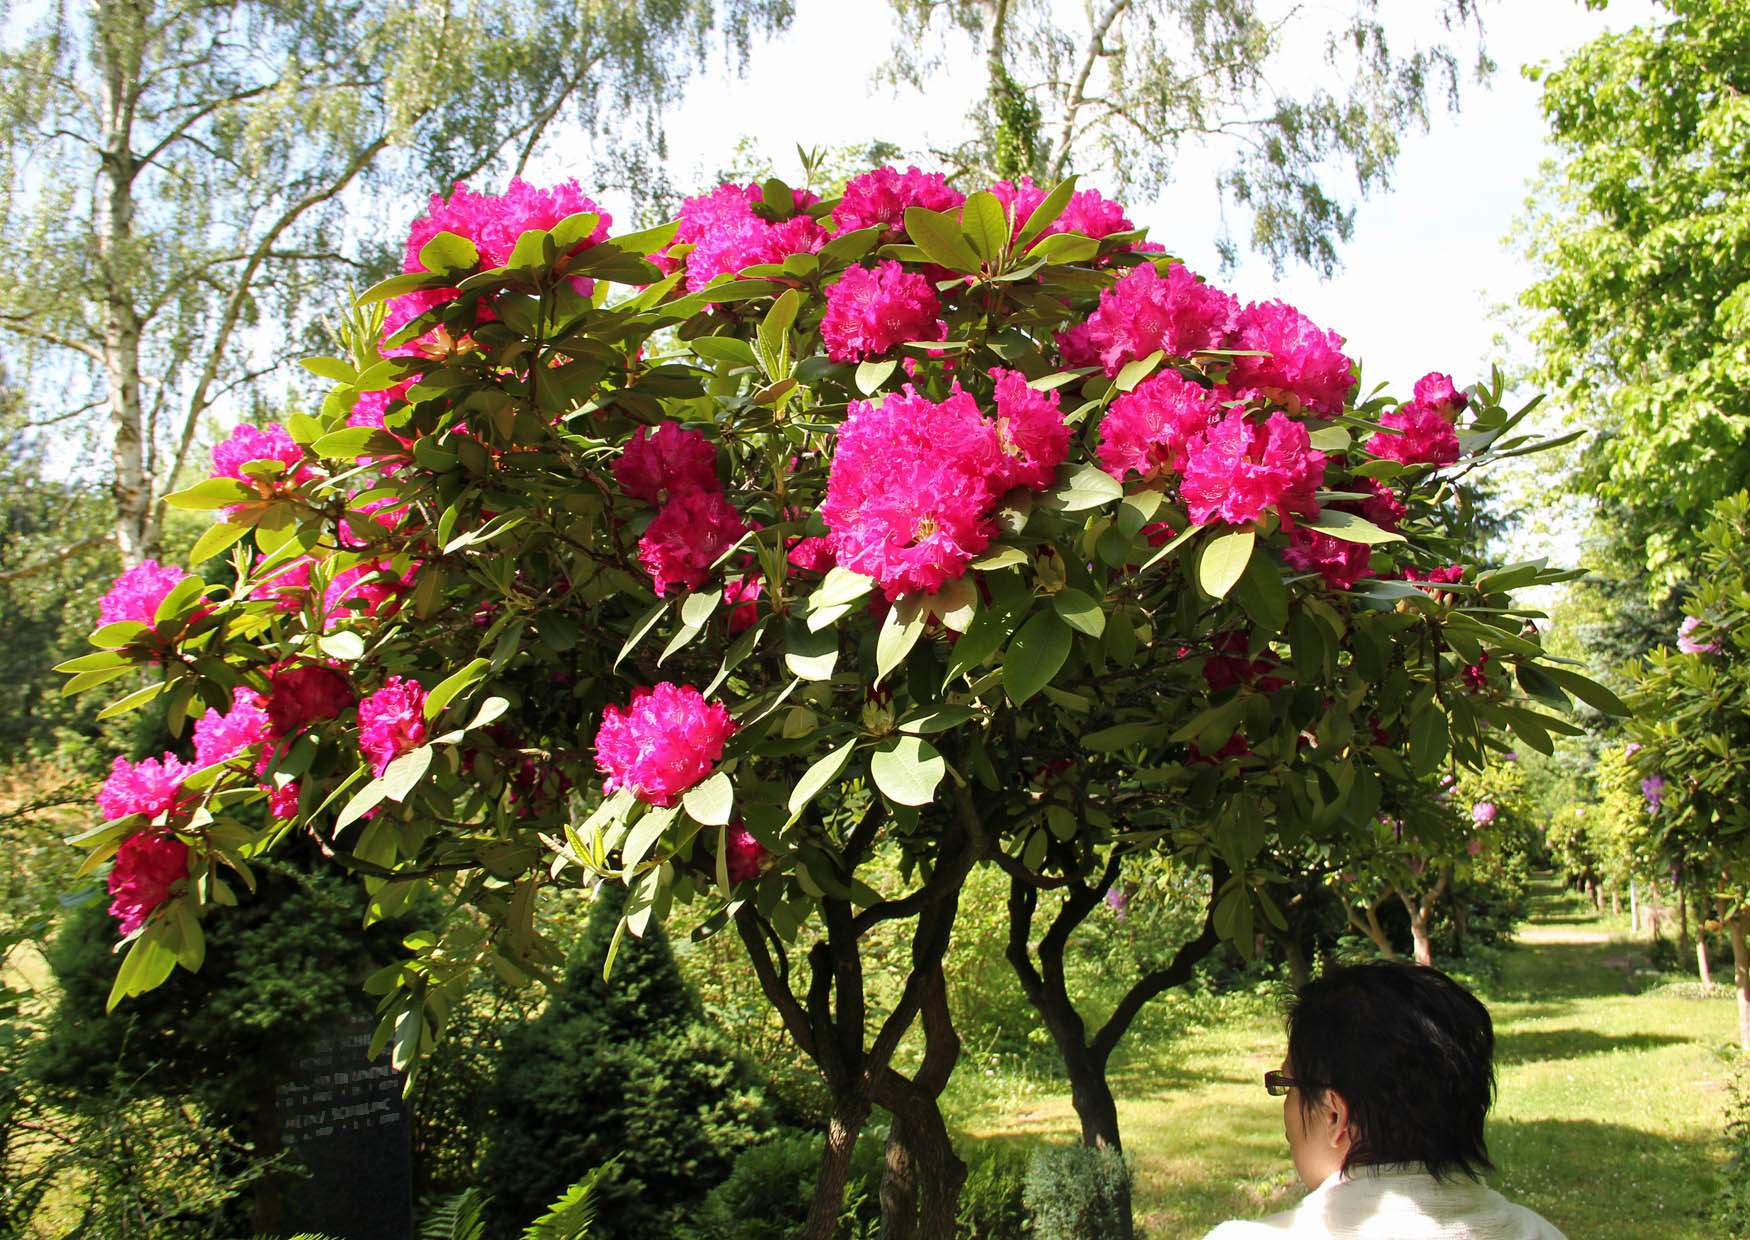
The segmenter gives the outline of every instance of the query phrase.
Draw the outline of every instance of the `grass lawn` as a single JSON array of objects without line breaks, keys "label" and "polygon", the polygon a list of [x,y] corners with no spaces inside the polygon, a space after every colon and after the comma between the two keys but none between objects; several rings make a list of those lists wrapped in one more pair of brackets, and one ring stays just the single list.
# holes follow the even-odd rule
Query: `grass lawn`
[{"label": "grass lawn", "polygon": [[[1499,1094],[1489,1127],[1490,1152],[1501,1169],[1491,1183],[1544,1215],[1575,1240],[1718,1240],[1707,1218],[1728,1081],[1736,1051],[1736,1012],[1727,990],[1715,999],[1684,998],[1648,988],[1644,946],[1628,938],[1625,918],[1602,917],[1551,883],[1539,887],[1518,945],[1505,955],[1501,978],[1483,991],[1497,1025]],[[1138,1218],[1151,1238],[1195,1237],[1224,1218],[1254,1216],[1298,1199],[1281,1127],[1281,1101],[1267,1097],[1258,1081],[1282,1056],[1281,1020],[1269,1002],[1250,998],[1226,1005],[1212,1023],[1137,1042],[1113,1074],[1126,1147],[1136,1165]],[[1070,1140],[1077,1129],[1067,1094],[1022,1091],[966,1098],[956,1114],[969,1138]]]}]

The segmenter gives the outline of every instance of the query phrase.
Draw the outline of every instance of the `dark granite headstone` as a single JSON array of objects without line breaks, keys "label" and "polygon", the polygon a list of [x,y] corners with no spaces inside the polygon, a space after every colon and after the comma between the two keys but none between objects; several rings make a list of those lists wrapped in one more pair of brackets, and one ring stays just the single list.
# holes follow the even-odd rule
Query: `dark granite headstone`
[{"label": "dark granite headstone", "polygon": [[284,1231],[311,1231],[348,1240],[412,1240],[414,1233],[412,1206],[411,1139],[400,1074],[392,1069],[387,1051],[374,1061],[366,1058],[375,1021],[366,1016],[324,1039],[313,1054],[300,1061],[294,1080],[279,1089],[278,1107],[284,1143],[311,1174],[289,1189]]}]

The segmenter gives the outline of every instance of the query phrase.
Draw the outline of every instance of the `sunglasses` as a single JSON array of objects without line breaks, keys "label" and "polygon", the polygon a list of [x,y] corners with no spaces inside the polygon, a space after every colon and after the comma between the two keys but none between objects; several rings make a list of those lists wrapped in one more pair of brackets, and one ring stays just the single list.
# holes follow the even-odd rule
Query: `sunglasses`
[{"label": "sunglasses", "polygon": [[1278,1097],[1285,1096],[1292,1088],[1312,1089],[1324,1087],[1297,1081],[1280,1071],[1272,1070],[1264,1074],[1264,1086],[1269,1095]]}]

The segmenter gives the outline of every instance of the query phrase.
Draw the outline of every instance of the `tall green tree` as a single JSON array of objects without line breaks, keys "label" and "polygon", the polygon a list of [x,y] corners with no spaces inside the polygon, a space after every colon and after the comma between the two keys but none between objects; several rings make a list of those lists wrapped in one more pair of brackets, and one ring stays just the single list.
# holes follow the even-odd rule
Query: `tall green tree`
[{"label": "tall green tree", "polygon": [[707,33],[720,24],[733,51],[744,55],[751,35],[789,20],[790,0],[458,0],[444,5],[346,0],[96,0],[80,6],[0,3],[0,121],[0,339],[38,379],[39,419],[103,418],[118,549],[129,564],[156,553],[162,533],[162,495],[190,455],[203,414],[227,403],[247,410],[284,351],[258,357],[249,340],[297,333],[314,307],[379,275],[391,256],[360,246],[346,223],[364,200],[434,190],[490,169],[522,169],[557,120],[656,136],[661,112],[704,56]]},{"label": "tall green tree", "polygon": [[1750,152],[1750,8],[1735,0],[1660,0],[1669,19],[1593,40],[1545,78],[1542,106],[1558,156],[1530,204],[1530,253],[1542,275],[1522,297],[1537,316],[1538,381],[1554,389],[1575,424],[1590,431],[1572,486],[1599,499],[1601,516],[1642,545],[1653,590],[1680,580],[1683,563],[1695,560],[1707,510],[1750,478]]},{"label": "tall green tree", "polygon": [[[1329,16],[1242,0],[1107,0],[1069,7],[1045,0],[890,0],[902,24],[890,71],[920,89],[944,60],[957,29],[982,53],[989,85],[974,134],[952,157],[973,172],[999,176],[1030,175],[1055,181],[1072,172],[1097,170],[1122,193],[1152,193],[1172,182],[1185,149],[1207,142],[1228,159],[1217,188],[1251,217],[1249,245],[1280,267],[1292,258],[1329,275],[1336,267],[1338,246],[1352,236],[1354,206],[1343,199],[1338,177],[1352,175],[1360,192],[1386,186],[1404,134],[1427,125],[1430,106],[1443,98],[1456,109],[1462,73],[1458,53],[1446,43],[1410,46],[1381,18],[1379,0],[1357,0],[1349,14],[1320,28]],[[1438,18],[1448,33],[1481,32],[1475,0],[1441,0]],[[1305,77],[1309,60],[1319,64],[1310,86],[1285,90],[1283,83]],[[1475,67],[1480,78],[1493,68],[1477,44]],[[1239,247],[1223,239],[1230,260]]]}]

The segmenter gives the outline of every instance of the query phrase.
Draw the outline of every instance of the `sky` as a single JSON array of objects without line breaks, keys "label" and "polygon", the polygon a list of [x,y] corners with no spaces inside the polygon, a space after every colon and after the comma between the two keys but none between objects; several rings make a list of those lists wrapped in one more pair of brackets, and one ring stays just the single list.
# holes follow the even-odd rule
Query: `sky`
[{"label": "sky", "polygon": [[[1511,0],[1484,7],[1486,47],[1499,67],[1485,86],[1466,83],[1459,113],[1435,112],[1429,132],[1407,135],[1390,189],[1361,201],[1341,269],[1327,281],[1304,267],[1290,267],[1278,278],[1264,259],[1247,255],[1233,272],[1220,273],[1215,242],[1222,222],[1212,177],[1219,164],[1216,152],[1182,160],[1183,174],[1159,201],[1127,203],[1132,218],[1196,270],[1248,301],[1280,296],[1346,338],[1350,354],[1362,359],[1368,387],[1382,380],[1404,396],[1416,378],[1432,369],[1451,373],[1461,386],[1487,376],[1490,362],[1524,355],[1499,308],[1511,303],[1528,277],[1523,259],[1504,244],[1541,162],[1546,158],[1537,86],[1520,74],[1524,64],[1555,62],[1599,33],[1647,21],[1659,11],[1645,0],[1614,0],[1604,13],[1589,12],[1578,0]],[[877,70],[891,53],[895,32],[889,6],[876,0],[797,0],[795,20],[783,34],[757,45],[744,77],[719,68],[695,81],[667,124],[672,177],[681,186],[706,186],[742,138],[754,138],[782,175],[797,175],[794,147],[843,146],[884,138],[919,148],[950,145],[965,132],[965,117],[983,89],[982,63],[970,54],[931,81],[927,93],[876,82]],[[1406,34],[1424,33],[1432,0],[1382,0],[1387,22]],[[560,140],[542,171],[566,176],[560,160],[577,148]],[[1348,6],[1317,1],[1307,6],[1316,15]]]}]

